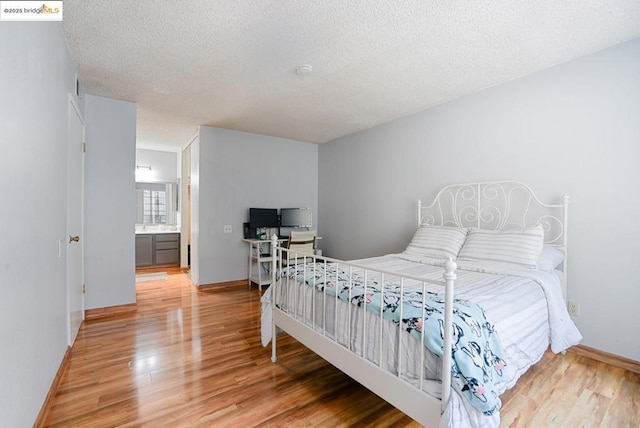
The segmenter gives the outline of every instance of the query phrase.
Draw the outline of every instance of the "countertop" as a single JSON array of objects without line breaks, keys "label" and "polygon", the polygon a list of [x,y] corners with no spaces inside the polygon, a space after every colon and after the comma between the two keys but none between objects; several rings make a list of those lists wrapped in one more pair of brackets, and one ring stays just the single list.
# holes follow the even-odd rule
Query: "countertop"
[{"label": "countertop", "polygon": [[179,229],[174,230],[162,229],[147,229],[143,230],[135,230],[135,234],[138,235],[159,234],[163,234],[180,233]]}]

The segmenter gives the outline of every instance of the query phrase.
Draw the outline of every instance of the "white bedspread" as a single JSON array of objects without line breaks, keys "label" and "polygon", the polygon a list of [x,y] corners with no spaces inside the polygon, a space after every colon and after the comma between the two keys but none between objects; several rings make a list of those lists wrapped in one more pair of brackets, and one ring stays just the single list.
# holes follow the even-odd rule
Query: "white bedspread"
[{"label": "white bedspread", "polygon": [[[563,301],[559,274],[529,269],[514,269],[502,265],[466,262],[458,262],[457,277],[455,284],[455,298],[472,300],[483,308],[489,321],[494,324],[502,342],[507,362],[504,379],[497,385],[500,393],[513,386],[521,375],[541,358],[550,343],[553,352],[560,352],[578,343],[582,338],[569,316]],[[355,261],[353,262],[378,269],[437,280],[442,280],[443,271],[438,260],[415,258],[402,254],[398,254]],[[495,427],[499,425],[499,414],[488,417],[477,411],[463,397],[453,393],[443,423],[450,426]],[[271,286],[262,297],[261,318],[262,324],[261,331],[263,347],[271,340]],[[440,361],[433,358],[426,362],[428,368],[427,375],[440,377]],[[379,350],[377,343],[369,343],[364,353],[372,360],[376,360]],[[348,337],[346,332],[329,324],[330,330],[335,337]],[[358,338],[353,338],[354,352],[360,352]],[[442,292],[440,285],[429,286],[429,291]],[[374,314],[366,315],[372,323],[378,323]],[[389,362],[394,358],[389,349]],[[412,372],[419,373],[417,368]],[[418,351],[412,349],[409,353]]]}]

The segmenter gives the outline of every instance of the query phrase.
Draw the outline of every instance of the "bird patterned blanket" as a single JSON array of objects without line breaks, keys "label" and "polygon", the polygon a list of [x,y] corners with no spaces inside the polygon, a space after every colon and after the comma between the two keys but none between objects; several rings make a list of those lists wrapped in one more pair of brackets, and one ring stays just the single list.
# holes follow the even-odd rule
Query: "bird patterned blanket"
[{"label": "bird patterned blanket", "polygon": [[[478,305],[467,300],[455,299],[454,304],[453,336],[452,345],[452,383],[471,404],[485,414],[490,415],[501,409],[501,402],[494,386],[494,381],[499,379],[506,364],[500,340],[494,326],[488,321],[482,308]],[[298,265],[284,268],[280,275],[314,287],[321,292],[326,289],[327,295],[333,296],[378,314],[382,311],[384,318],[396,324],[400,324],[400,285],[392,282],[384,284],[383,289],[378,279],[370,278],[365,282],[363,277],[357,273],[352,273],[350,278],[349,273],[333,264],[316,264],[315,268],[311,265]],[[404,289],[402,295],[402,328],[419,341],[424,330],[424,345],[433,353],[441,358],[443,354],[444,320],[444,295],[427,291],[423,301],[423,292],[419,290]]]}]

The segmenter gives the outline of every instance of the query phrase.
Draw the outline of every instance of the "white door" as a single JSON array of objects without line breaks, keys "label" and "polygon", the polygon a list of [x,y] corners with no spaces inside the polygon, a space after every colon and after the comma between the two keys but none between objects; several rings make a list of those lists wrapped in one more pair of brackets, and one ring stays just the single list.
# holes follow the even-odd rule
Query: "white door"
[{"label": "white door", "polygon": [[67,177],[67,249],[66,253],[67,265],[68,334],[69,346],[73,344],[84,317],[83,272],[83,195],[84,167],[83,144],[84,124],[78,109],[70,94],[69,96],[68,117]]}]

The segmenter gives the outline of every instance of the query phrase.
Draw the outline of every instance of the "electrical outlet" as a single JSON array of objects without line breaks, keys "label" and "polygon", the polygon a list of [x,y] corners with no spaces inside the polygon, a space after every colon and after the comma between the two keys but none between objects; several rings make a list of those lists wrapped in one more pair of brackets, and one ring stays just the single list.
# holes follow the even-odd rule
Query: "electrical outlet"
[{"label": "electrical outlet", "polygon": [[223,231],[225,234],[229,234],[232,233],[232,225],[224,225]]},{"label": "electrical outlet", "polygon": [[568,311],[571,316],[578,316],[579,314],[579,310],[580,308],[578,303],[576,302],[569,301],[568,304]]}]

